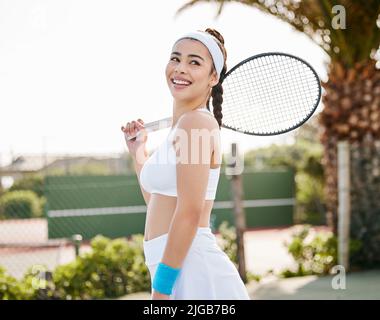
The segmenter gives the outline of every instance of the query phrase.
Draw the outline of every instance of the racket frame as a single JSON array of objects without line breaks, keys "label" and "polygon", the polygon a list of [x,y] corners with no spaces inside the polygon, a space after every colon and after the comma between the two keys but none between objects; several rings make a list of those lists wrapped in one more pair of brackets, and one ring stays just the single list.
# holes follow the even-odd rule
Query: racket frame
[{"label": "racket frame", "polygon": [[305,123],[314,113],[318,106],[321,98],[321,87],[320,80],[317,73],[311,65],[306,61],[298,57],[288,53],[278,52],[266,52],[249,57],[243,60],[229,70],[221,79],[221,85],[227,77],[231,75],[233,71],[237,69],[244,64],[252,60],[267,56],[271,56],[276,55],[289,57],[298,60],[308,66],[314,75],[317,81],[318,87],[318,96],[314,105],[307,117],[298,124],[291,127],[285,130],[281,130],[280,132],[270,133],[254,133],[242,130],[236,129],[238,128],[231,127],[222,123],[221,127],[238,132],[251,135],[258,136],[270,136],[283,134],[293,130],[299,127]]}]

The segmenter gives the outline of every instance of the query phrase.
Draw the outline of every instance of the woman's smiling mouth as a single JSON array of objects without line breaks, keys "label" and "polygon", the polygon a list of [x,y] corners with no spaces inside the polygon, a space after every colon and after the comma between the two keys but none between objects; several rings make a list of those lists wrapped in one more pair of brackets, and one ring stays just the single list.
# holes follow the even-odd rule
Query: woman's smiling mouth
[{"label": "woman's smiling mouth", "polygon": [[172,84],[173,82],[174,88],[184,88],[189,86],[190,84],[191,86],[191,82],[187,80],[183,79],[176,78],[172,78],[171,80]]}]

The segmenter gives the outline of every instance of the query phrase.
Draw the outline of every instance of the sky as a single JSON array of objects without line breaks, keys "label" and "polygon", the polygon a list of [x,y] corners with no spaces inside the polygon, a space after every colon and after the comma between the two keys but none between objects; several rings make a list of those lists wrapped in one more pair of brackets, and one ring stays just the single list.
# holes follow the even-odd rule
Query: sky
[{"label": "sky", "polygon": [[[245,5],[232,3],[226,5],[220,17],[216,18],[217,7],[213,4],[199,4],[175,17],[176,10],[187,1],[181,0],[153,1],[45,0],[0,0],[0,163],[4,165],[10,160],[10,155],[47,153],[82,154],[94,153],[101,154],[126,152],[127,148],[120,127],[130,121],[140,118],[148,122],[172,116],[172,97],[166,83],[164,71],[174,40],[184,33],[209,27],[217,29],[223,35],[228,55],[227,65],[229,69],[242,60],[255,54],[271,51],[290,53],[305,59],[313,66],[322,80],[326,80],[326,69],[327,55],[306,36],[295,31],[288,25],[273,17]],[[273,143],[290,143],[295,131],[275,137],[261,137],[245,135],[226,129],[221,130],[223,152],[229,150],[232,142],[238,142],[241,152]],[[148,150],[153,150],[165,137],[170,129],[164,129],[150,134],[147,144]],[[317,111],[321,110],[321,103]]]}]

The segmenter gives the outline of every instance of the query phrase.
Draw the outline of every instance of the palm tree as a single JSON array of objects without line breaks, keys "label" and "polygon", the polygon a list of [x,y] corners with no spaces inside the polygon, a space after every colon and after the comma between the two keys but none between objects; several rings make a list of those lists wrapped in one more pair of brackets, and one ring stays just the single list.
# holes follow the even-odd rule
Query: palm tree
[{"label": "palm tree", "polygon": [[[374,0],[294,0],[242,0],[234,1],[257,9],[280,19],[306,35],[329,55],[328,80],[322,84],[325,90],[323,98],[324,109],[320,115],[320,124],[322,128],[321,141],[324,148],[323,162],[325,175],[325,194],[328,224],[337,234],[337,209],[338,205],[337,186],[337,142],[343,140],[349,140],[351,147],[352,168],[351,173],[352,184],[351,223],[351,239],[355,239],[354,243],[360,243],[361,247],[356,254],[351,256],[353,264],[368,265],[380,265],[380,121],[380,71],[376,68],[375,53],[379,52],[380,36],[380,0]],[[220,15],[227,0],[191,0],[178,9],[177,14],[189,7],[201,2],[215,3],[219,5],[216,16]],[[333,10],[335,5],[341,5],[345,10],[346,28],[338,28],[332,22],[336,21],[338,12]]]}]

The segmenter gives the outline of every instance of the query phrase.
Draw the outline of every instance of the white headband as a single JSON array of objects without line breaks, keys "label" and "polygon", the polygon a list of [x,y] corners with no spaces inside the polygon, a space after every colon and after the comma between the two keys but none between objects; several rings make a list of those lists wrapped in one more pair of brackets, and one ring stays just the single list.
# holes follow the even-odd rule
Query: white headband
[{"label": "white headband", "polygon": [[219,41],[210,34],[206,32],[200,31],[194,31],[196,32],[191,32],[184,35],[179,38],[175,43],[184,38],[190,38],[195,39],[199,41],[205,45],[210,53],[214,63],[215,68],[219,78],[224,65],[224,57],[222,52],[219,46],[216,41]]}]

